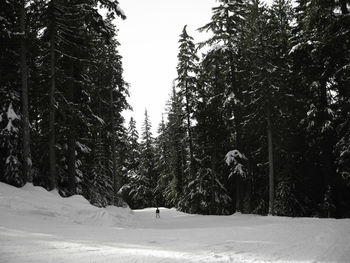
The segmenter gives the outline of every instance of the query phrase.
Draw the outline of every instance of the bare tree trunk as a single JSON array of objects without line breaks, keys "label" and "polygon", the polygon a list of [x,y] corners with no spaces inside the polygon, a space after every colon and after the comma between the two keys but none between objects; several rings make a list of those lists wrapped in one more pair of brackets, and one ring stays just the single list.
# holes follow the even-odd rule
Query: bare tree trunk
[{"label": "bare tree trunk", "polygon": [[114,104],[113,92],[113,88],[111,88],[110,95],[111,116],[111,123],[112,137],[111,135],[112,143],[111,147],[112,153],[112,168],[113,188],[113,205],[117,205],[116,194],[117,196],[118,187],[120,187],[120,178],[117,178],[117,174],[116,151],[116,137],[115,124],[114,113],[114,109],[113,102]]},{"label": "bare tree trunk", "polygon": [[242,189],[243,191],[242,179],[240,175],[236,175],[236,183],[235,181],[236,187],[236,200],[235,204],[236,212],[242,212]]},{"label": "bare tree trunk", "polygon": [[70,194],[72,195],[76,193],[76,152],[75,148],[76,140],[75,132],[74,127],[73,129],[74,124],[69,126],[70,130],[68,134],[68,182],[68,186]]},{"label": "bare tree trunk", "polygon": [[269,166],[269,213],[270,215],[274,215],[274,170],[273,151],[273,150],[272,129],[270,111],[268,109],[267,118],[267,128],[268,146]]},{"label": "bare tree trunk", "polygon": [[20,63],[21,70],[22,90],[22,106],[23,128],[23,173],[24,181],[31,181],[31,167],[32,165],[30,147],[30,126],[29,122],[28,99],[28,87],[27,83],[28,75],[27,70],[26,45],[25,41],[26,37],[25,29],[26,25],[26,21],[25,0],[22,0],[21,4],[20,15],[20,28],[22,35],[20,43],[21,48]]},{"label": "bare tree trunk", "polygon": [[[76,152],[75,148],[76,142],[76,125],[74,116],[73,111],[68,118],[69,129],[67,141],[68,147],[68,186],[70,194],[72,195],[76,193]],[[74,107],[75,102],[74,91],[74,86],[73,81],[71,81],[71,85],[68,90],[68,99],[71,104],[71,107]],[[71,78],[74,79],[74,65],[75,64],[71,63],[69,71],[70,75]]]},{"label": "bare tree trunk", "polygon": [[213,152],[211,156],[211,171],[212,169],[211,176],[211,187],[212,185],[211,196],[210,213],[212,216],[215,212],[215,179],[216,163],[217,153],[215,148],[214,146]]},{"label": "bare tree trunk", "polygon": [[177,151],[176,165],[177,169],[176,176],[177,181],[176,186],[177,192],[179,196],[182,196],[184,188],[184,172],[186,165],[186,157],[185,150],[182,146],[180,142],[176,147]]},{"label": "bare tree trunk", "polygon": [[49,111],[49,164],[50,168],[49,169],[50,173],[49,178],[50,184],[50,188],[52,189],[56,188],[57,183],[56,172],[56,164],[55,141],[55,92],[56,88],[55,81],[55,40],[53,33],[51,36],[50,43],[50,48],[51,64],[50,62],[51,78],[50,100]]}]

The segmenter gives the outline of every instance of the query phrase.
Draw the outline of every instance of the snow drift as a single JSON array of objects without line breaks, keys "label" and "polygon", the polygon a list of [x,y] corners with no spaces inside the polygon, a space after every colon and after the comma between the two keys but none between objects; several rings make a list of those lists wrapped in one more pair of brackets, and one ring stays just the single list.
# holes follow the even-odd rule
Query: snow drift
[{"label": "snow drift", "polygon": [[56,191],[49,192],[39,187],[35,187],[29,184],[20,189],[0,183],[0,263],[47,262],[73,262],[77,263],[88,262],[204,262],[350,262],[350,220],[303,218],[269,217],[237,214],[230,216],[210,216],[190,215],[171,209],[160,208],[161,219],[155,219],[155,208],[131,211],[130,209],[113,207],[99,208],[93,206],[80,195],[62,199]]},{"label": "snow drift", "polygon": [[31,184],[27,184],[21,188],[17,188],[1,183],[0,186],[0,208],[20,215],[25,215],[35,217],[39,219],[50,220],[61,222],[81,224],[85,225],[118,226],[127,223],[132,217],[132,211],[129,209],[110,206],[106,208],[100,208],[93,206],[81,195],[76,195],[66,198],[61,198],[57,191],[53,191],[49,192],[41,187],[36,187]]}]

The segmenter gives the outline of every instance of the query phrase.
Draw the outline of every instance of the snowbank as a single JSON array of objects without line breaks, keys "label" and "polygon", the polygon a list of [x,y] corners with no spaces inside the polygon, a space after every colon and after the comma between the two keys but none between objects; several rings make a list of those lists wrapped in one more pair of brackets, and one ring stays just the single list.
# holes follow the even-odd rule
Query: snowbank
[{"label": "snowbank", "polygon": [[62,222],[88,225],[111,226],[115,226],[126,225],[132,219],[133,215],[131,210],[127,208],[121,208],[112,206],[105,208],[100,208],[93,206],[81,195],[76,195],[66,198],[61,197],[56,190],[49,192],[45,189],[41,187],[34,186],[28,183],[23,188],[17,188],[6,184],[0,183],[0,209],[10,211],[14,213],[28,216],[39,219],[52,220],[58,222]]},{"label": "snowbank", "polygon": [[34,187],[29,184],[20,189],[0,183],[0,263],[44,263],[48,262],[55,263],[72,262],[76,263],[97,262],[116,262],[120,263],[135,262],[151,263],[160,262],[276,262],[350,262],[350,219],[341,219],[293,218],[236,214],[231,216],[212,216],[190,215],[172,209],[160,208],[160,219],[155,219],[155,208],[150,208],[132,211],[128,209],[112,207],[102,208],[93,207],[81,195],[62,199],[57,192],[49,192],[39,187]]}]

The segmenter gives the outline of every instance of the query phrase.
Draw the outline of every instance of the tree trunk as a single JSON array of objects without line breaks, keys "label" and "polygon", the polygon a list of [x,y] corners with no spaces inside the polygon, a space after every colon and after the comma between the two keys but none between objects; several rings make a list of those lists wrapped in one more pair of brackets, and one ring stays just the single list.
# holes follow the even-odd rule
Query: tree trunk
[{"label": "tree trunk", "polygon": [[267,118],[267,127],[268,147],[269,167],[269,212],[267,212],[271,215],[274,215],[274,170],[273,151],[272,128],[270,112],[268,109]]},{"label": "tree trunk", "polygon": [[110,95],[111,118],[111,130],[112,134],[111,138],[112,140],[111,144],[112,158],[112,168],[113,188],[113,205],[117,205],[116,194],[117,196],[118,187],[120,187],[120,178],[117,178],[117,169],[116,150],[116,134],[115,127],[114,108],[113,88],[111,88]]},{"label": "tree trunk", "polygon": [[[238,109],[238,107],[234,102],[233,106],[234,124],[236,136],[236,149],[240,151],[241,152],[243,152],[242,145],[242,131],[241,127],[242,119],[241,114]],[[234,58],[232,53],[230,53],[230,70],[231,88],[231,92],[233,92],[240,102],[242,96],[241,96],[237,81],[236,75],[235,71],[236,73],[234,62]],[[236,212],[241,212],[242,210],[242,202],[243,204],[242,197],[243,196],[242,189],[243,189],[242,180],[238,174],[236,177]]]},{"label": "tree trunk", "polygon": [[243,187],[242,184],[242,180],[240,176],[241,175],[236,175],[236,183],[235,181],[236,187],[236,202],[235,204],[236,212],[242,212],[242,191]]},{"label": "tree trunk", "polygon": [[31,181],[31,167],[32,165],[30,149],[30,127],[29,122],[28,99],[28,88],[27,81],[28,77],[27,70],[26,45],[25,40],[26,42],[25,23],[26,15],[25,6],[25,2],[24,0],[21,2],[20,17],[20,28],[22,36],[20,41],[21,53],[20,58],[21,56],[20,63],[21,70],[22,90],[22,106],[23,128],[23,173],[24,181]]},{"label": "tree trunk", "polygon": [[[98,131],[96,135],[96,149],[95,156],[94,160],[97,161],[97,167],[96,171],[97,177],[95,177],[95,181],[98,178],[105,178],[106,172],[105,174],[106,168],[106,163],[104,163],[105,159],[106,159],[104,153],[107,151],[104,151],[104,147],[102,142],[102,138],[103,128],[101,123],[99,123],[98,126]],[[101,103],[101,99],[99,99],[98,108],[98,113],[100,117],[102,116],[102,112],[101,107],[102,109]],[[101,98],[100,92],[97,97]],[[102,90],[102,87],[99,88]]]},{"label": "tree trunk", "polygon": [[253,178],[254,174],[251,167],[250,161],[248,161],[248,177],[246,183],[246,190],[245,201],[246,199],[244,210],[245,210],[244,212],[249,214],[252,210],[252,202],[253,184]]},{"label": "tree trunk", "polygon": [[216,150],[214,147],[213,152],[211,158],[211,179],[211,186],[210,209],[209,213],[212,215],[214,214],[215,208],[215,178],[216,164],[215,166],[216,158]]},{"label": "tree trunk", "polygon": [[215,190],[214,186],[215,182],[214,174],[214,170],[212,170],[211,173],[210,177],[212,189],[211,188],[210,199],[210,205],[209,214],[212,215],[214,214],[215,200]]},{"label": "tree trunk", "polygon": [[68,186],[70,194],[72,195],[76,193],[76,152],[75,148],[76,140],[75,129],[73,128],[74,124],[69,126],[70,131],[68,134],[68,182]]},{"label": "tree trunk", "polygon": [[51,83],[50,95],[49,102],[50,100],[49,109],[49,165],[49,169],[50,175],[49,173],[50,188],[52,189],[56,188],[57,183],[56,172],[56,163],[55,140],[55,92],[56,88],[55,79],[55,69],[56,65],[55,52],[55,40],[54,33],[51,33],[50,46],[50,53],[51,59],[50,57]]},{"label": "tree trunk", "polygon": [[187,83],[187,81],[185,85],[185,89],[186,95],[185,93],[186,105],[186,114],[187,124],[187,128],[189,143],[190,164],[190,178],[193,178],[195,172],[194,165],[194,160],[193,145],[192,134],[191,130],[190,111],[189,92]]},{"label": "tree trunk", "polygon": [[[68,117],[69,129],[67,142],[68,146],[68,186],[70,194],[72,195],[76,193],[76,152],[75,148],[76,142],[76,125],[74,115],[72,111]],[[71,104],[71,107],[74,107],[75,102],[74,93],[74,86],[73,81],[71,81],[72,85],[69,87],[68,94],[68,99]],[[73,80],[74,78],[74,65],[75,64],[71,63],[70,70],[70,76]]]},{"label": "tree trunk", "polygon": [[176,177],[177,181],[176,186],[178,196],[182,196],[184,187],[183,188],[184,178],[184,168],[186,164],[184,149],[179,141],[177,145],[175,145],[176,151]]}]

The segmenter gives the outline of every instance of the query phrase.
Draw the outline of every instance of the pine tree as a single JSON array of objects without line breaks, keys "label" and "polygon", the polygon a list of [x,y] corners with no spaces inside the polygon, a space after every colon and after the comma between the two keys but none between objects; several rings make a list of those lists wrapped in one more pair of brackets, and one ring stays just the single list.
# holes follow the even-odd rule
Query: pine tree
[{"label": "pine tree", "polygon": [[[128,93],[127,89],[128,85],[124,82],[122,74],[123,73],[121,57],[118,51],[119,42],[110,39],[106,42],[105,38],[100,36],[93,44],[91,48],[94,52],[90,59],[93,63],[89,63],[86,74],[88,80],[87,85],[83,87],[83,94],[87,95],[88,100],[82,105],[88,105],[80,108],[83,120],[82,124],[84,128],[79,130],[79,142],[88,142],[90,147],[95,154],[86,157],[92,161],[94,174],[90,175],[90,181],[97,181],[100,186],[94,190],[90,189],[92,194],[96,194],[102,196],[104,205],[109,204],[122,204],[118,192],[122,185],[122,181],[124,176],[126,163],[125,159],[128,158],[124,154],[126,147],[125,143],[126,131],[123,126],[124,120],[120,112],[128,107],[126,100]],[[114,32],[114,28],[110,22],[107,22],[110,32]],[[89,131],[95,135],[91,141]]]},{"label": "pine tree", "polygon": [[123,184],[120,190],[122,196],[125,201],[132,207],[137,207],[137,200],[134,200],[130,192],[132,190],[135,178],[139,172],[140,164],[140,149],[139,136],[138,132],[136,128],[136,122],[133,117],[131,117],[129,123],[127,131],[126,162],[126,168],[127,172],[123,181]]},{"label": "pine tree", "polygon": [[[337,172],[342,176],[348,186],[350,186],[350,151],[349,147],[350,143],[350,123],[349,119],[350,107],[350,92],[348,88],[350,80],[349,78],[350,72],[349,63],[350,59],[349,52],[345,52],[349,49],[350,42],[348,40],[349,32],[345,30],[350,26],[350,21],[348,17],[350,12],[349,5],[349,1],[342,0],[338,2],[341,12],[338,12],[339,20],[332,21],[337,29],[337,32],[332,32],[335,37],[331,43],[335,46],[337,50],[336,53],[340,61],[336,64],[338,69],[335,74],[334,79],[336,82],[338,91],[337,96],[337,112],[336,117],[338,125],[337,129],[337,142],[335,147],[336,153]],[[340,45],[338,41],[342,41],[344,45]],[[345,34],[342,32],[348,32]],[[349,199],[345,197],[344,199]]]},{"label": "pine tree", "polygon": [[168,136],[166,124],[165,123],[163,113],[162,115],[162,119],[158,129],[158,135],[155,142],[156,154],[156,168],[158,172],[159,176],[157,181],[157,185],[155,190],[156,202],[157,205],[160,206],[174,207],[174,203],[172,203],[173,198],[171,188],[168,186],[171,184],[172,178],[170,168],[170,164],[171,158],[169,150],[169,144],[170,140]]},{"label": "pine tree", "polygon": [[28,76],[27,53],[26,40],[27,36],[26,31],[26,1],[22,0],[20,10],[20,18],[21,42],[20,44],[21,48],[20,57],[21,61],[20,65],[21,71],[21,80],[22,84],[21,88],[22,110],[22,116],[23,120],[22,121],[23,129],[22,133],[23,139],[22,137],[23,151],[22,149],[23,155],[23,176],[25,181],[31,180],[31,167],[32,165],[30,149],[30,123],[29,119],[28,98]]},{"label": "pine tree", "polygon": [[189,156],[189,168],[188,168],[190,178],[195,172],[195,164],[194,151],[192,131],[191,124],[191,119],[193,114],[194,108],[194,102],[196,79],[196,73],[197,67],[195,63],[198,59],[196,52],[195,44],[193,42],[193,38],[188,35],[186,28],[188,26],[184,26],[179,42],[178,64],[177,69],[178,74],[177,81],[177,86],[179,90],[180,95],[184,100],[184,108],[186,116],[186,122],[187,136]]},{"label": "pine tree", "polygon": [[152,136],[151,128],[151,124],[148,115],[147,110],[145,110],[145,119],[142,127],[142,131],[140,149],[140,164],[138,169],[132,170],[130,171],[128,176],[129,182],[128,184],[124,185],[122,190],[127,192],[131,199],[132,207],[135,208],[143,208],[156,205],[155,203],[156,197],[154,196],[158,177],[156,169],[154,146],[154,140]]},{"label": "pine tree", "polygon": [[[279,114],[274,114],[278,120],[275,124],[275,160],[276,188],[275,192],[276,198],[274,206],[275,214],[293,216],[303,213],[302,200],[302,195],[297,193],[296,188],[296,183],[301,172],[297,166],[297,160],[296,156],[301,156],[296,146],[298,144],[294,138],[301,132],[297,129],[300,118],[298,111],[304,108],[299,104],[299,96],[303,96],[296,89],[299,85],[291,74],[292,70],[292,61],[289,53],[291,45],[290,41],[292,34],[292,27],[293,13],[290,1],[280,0],[275,0],[268,11],[270,30],[270,46],[271,51],[270,60],[275,69],[271,74],[273,85],[278,88],[274,95],[276,100],[275,104],[279,111]],[[294,168],[294,172],[290,171]]]},{"label": "pine tree", "polygon": [[172,95],[169,102],[168,117],[166,133],[167,133],[167,138],[169,138],[168,144],[169,160],[169,171],[171,179],[170,183],[166,189],[166,193],[168,202],[175,204],[177,206],[183,194],[185,182],[185,178],[186,156],[185,150],[186,146],[184,138],[186,138],[185,118],[185,114],[183,110],[182,103],[182,98],[176,90],[175,84],[172,88]]},{"label": "pine tree", "polygon": [[[52,1],[37,1],[1,2],[0,7],[1,24],[0,79],[1,104],[0,119],[0,170],[0,180],[19,186],[23,185],[33,173],[33,183],[41,185],[50,189],[57,188],[62,195],[83,194],[95,204],[100,206],[109,205],[116,196],[116,192],[120,186],[124,163],[125,130],[123,126],[124,119],[120,113],[128,107],[126,100],[128,85],[123,81],[121,58],[117,50],[119,43],[115,40],[116,30],[111,21],[118,16],[126,18],[117,1],[102,0],[80,1],[50,0]],[[33,146],[33,168],[30,172],[30,155],[29,142],[30,138]],[[100,5],[108,10],[105,18],[97,10]],[[29,126],[33,135],[29,138]],[[112,179],[116,179],[113,188]]]},{"label": "pine tree", "polygon": [[[247,4],[240,0],[236,0],[232,1],[228,0],[221,0],[219,6],[213,8],[212,21],[200,29],[202,31],[212,31],[214,36],[204,43],[211,46],[214,51],[221,52],[221,55],[224,57],[226,66],[224,70],[228,73],[224,74],[227,79],[225,93],[227,97],[227,111],[233,116],[232,119],[234,123],[232,133],[235,138],[235,148],[240,150],[241,152],[245,152],[244,145],[242,142],[242,133],[243,113],[242,109],[243,101],[242,85],[243,85],[242,79],[243,71],[238,62],[241,60],[241,53],[244,48],[240,45],[247,12]],[[242,189],[243,189],[241,177],[236,175],[235,189],[236,187],[236,211],[242,211]]]},{"label": "pine tree", "polygon": [[18,62],[20,58],[18,56],[20,48],[20,40],[17,36],[19,25],[18,11],[20,6],[14,2],[2,1],[0,4],[0,15],[2,18],[0,25],[0,41],[1,45],[0,52],[0,113],[0,181],[8,183],[17,186],[21,186],[25,184],[26,180],[21,172],[22,166],[20,144],[21,146],[20,129],[20,106],[21,102],[20,95],[20,77],[17,72],[19,72],[19,66]]},{"label": "pine tree", "polygon": [[213,8],[213,14],[211,19],[212,21],[198,30],[203,31],[212,31],[213,35],[211,38],[204,43],[213,47],[213,50],[221,50],[222,54],[225,58],[228,68],[228,81],[229,85],[226,91],[226,95],[235,98],[231,104],[235,125],[235,133],[237,148],[238,150],[241,146],[241,116],[242,90],[240,78],[240,69],[237,62],[239,61],[242,47],[239,44],[242,37],[242,32],[244,27],[247,11],[247,6],[240,0],[236,0],[232,1],[228,0],[220,0],[220,5]]},{"label": "pine tree", "polygon": [[221,56],[221,51],[213,50],[206,55],[202,62],[202,66],[198,77],[197,92],[197,97],[194,117],[197,123],[194,129],[195,135],[196,154],[198,163],[198,169],[195,175],[187,180],[184,194],[181,204],[193,213],[214,214],[226,214],[230,212],[232,199],[229,197],[229,193],[225,186],[227,179],[227,169],[224,165],[223,161],[224,157],[224,152],[230,144],[230,128],[225,109],[222,105],[224,105],[226,100],[225,93],[227,86],[225,82],[226,65]]},{"label": "pine tree", "polygon": [[[258,141],[266,140],[262,148],[260,144],[255,156],[248,156],[249,161],[253,159],[257,164],[261,161],[260,157],[267,156],[261,149],[266,149],[269,167],[268,171],[269,177],[269,213],[274,215],[276,171],[278,172],[274,156],[276,156],[276,151],[280,149],[283,140],[278,131],[282,131],[286,128],[281,126],[282,120],[288,118],[287,108],[281,102],[288,102],[291,94],[290,88],[285,79],[288,78],[289,66],[287,58],[290,17],[288,13],[289,6],[283,1],[278,1],[274,3],[271,10],[261,5],[259,1],[254,1],[249,7],[249,13],[243,38],[246,48],[243,53],[245,72],[250,73],[245,76],[248,86],[245,92],[245,129],[254,129],[259,132],[255,135],[251,134],[246,134],[249,136],[258,136]],[[246,141],[250,141],[249,137]],[[285,133],[283,136],[287,137]]]},{"label": "pine tree", "polygon": [[[295,69],[301,76],[301,82],[308,92],[305,102],[308,107],[306,116],[303,121],[309,141],[309,150],[313,157],[312,169],[319,172],[312,173],[311,183],[320,181],[319,174],[323,175],[320,186],[314,193],[313,200],[319,204],[321,214],[325,216],[334,215],[334,212],[341,214],[342,192],[340,185],[341,180],[337,171],[337,162],[334,153],[334,147],[337,143],[337,139],[334,134],[338,124],[335,113],[346,104],[341,103],[345,89],[343,88],[347,81],[343,74],[348,74],[347,67],[348,62],[347,49],[349,32],[347,30],[349,23],[347,16],[348,11],[344,4],[345,1],[332,2],[326,1],[300,1],[298,7],[298,23],[295,31],[294,46],[291,51],[294,60]],[[339,208],[332,211],[328,210],[331,206],[323,204],[326,199],[334,202],[334,206]]]},{"label": "pine tree", "polygon": [[138,132],[136,128],[136,121],[131,117],[130,119],[128,128],[127,133],[128,148],[127,167],[129,171],[135,170],[139,167],[140,163],[139,156],[140,158],[140,146],[138,140],[139,140],[139,136]]},{"label": "pine tree", "polygon": [[59,26],[57,20],[62,19],[62,12],[60,8],[64,7],[54,0],[52,0],[48,5],[47,13],[48,25],[48,31],[50,47],[50,84],[50,89],[49,102],[50,100],[49,109],[49,132],[48,130],[49,138],[49,164],[50,168],[49,175],[50,187],[51,189],[56,188],[57,184],[56,164],[55,135],[55,108],[56,100],[55,102],[56,82],[56,38],[59,34],[58,30],[66,29],[64,23]]},{"label": "pine tree", "polygon": [[141,157],[140,174],[148,178],[149,182],[149,186],[152,192],[152,195],[147,197],[150,202],[149,204],[155,200],[154,192],[157,184],[158,176],[156,169],[155,160],[155,150],[154,139],[152,135],[151,129],[151,125],[148,114],[147,110],[145,110],[145,118],[144,123],[142,128],[141,145]]}]

